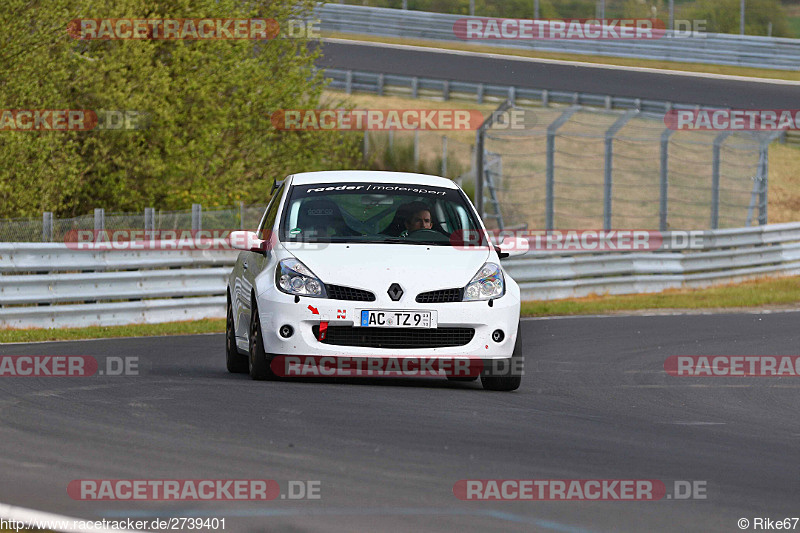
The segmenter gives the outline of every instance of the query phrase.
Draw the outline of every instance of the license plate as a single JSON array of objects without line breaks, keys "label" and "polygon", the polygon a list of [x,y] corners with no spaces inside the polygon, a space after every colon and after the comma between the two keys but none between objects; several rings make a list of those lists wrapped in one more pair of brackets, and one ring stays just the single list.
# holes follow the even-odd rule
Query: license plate
[{"label": "license plate", "polygon": [[435,328],[436,326],[432,319],[430,311],[384,311],[362,310],[360,325],[363,327],[378,327],[421,328]]}]

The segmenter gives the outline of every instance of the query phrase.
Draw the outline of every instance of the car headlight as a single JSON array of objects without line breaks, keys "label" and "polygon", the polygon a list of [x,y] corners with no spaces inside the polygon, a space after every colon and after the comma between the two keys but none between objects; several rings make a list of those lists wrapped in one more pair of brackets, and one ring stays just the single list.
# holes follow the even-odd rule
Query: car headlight
[{"label": "car headlight", "polygon": [[463,301],[470,301],[489,300],[501,297],[505,291],[504,277],[500,268],[496,263],[485,263],[465,288],[464,292]]},{"label": "car headlight", "polygon": [[327,296],[324,284],[301,262],[293,258],[281,260],[276,271],[276,286],[283,292],[294,295],[322,298],[326,298]]}]

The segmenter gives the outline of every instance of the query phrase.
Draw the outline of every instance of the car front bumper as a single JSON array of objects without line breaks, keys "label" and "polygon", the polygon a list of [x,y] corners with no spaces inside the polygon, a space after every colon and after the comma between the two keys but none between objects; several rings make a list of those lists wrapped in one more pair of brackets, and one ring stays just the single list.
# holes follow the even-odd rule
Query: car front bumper
[{"label": "car front bumper", "polygon": [[[518,333],[520,306],[518,286],[511,285],[504,296],[493,301],[491,307],[487,301],[423,304],[415,302],[403,302],[389,306],[382,302],[351,301],[301,297],[295,303],[295,297],[271,288],[258,295],[258,307],[265,349],[268,353],[284,355],[382,357],[435,356],[441,358],[505,359],[511,357]],[[312,328],[326,322],[327,327],[339,326],[356,327],[360,321],[360,310],[409,311],[431,311],[436,316],[437,328],[472,328],[476,332],[466,345],[434,348],[384,348],[334,345],[319,341]],[[278,333],[283,325],[290,325],[294,333],[286,339]],[[499,343],[492,340],[492,333],[498,329],[503,331],[504,337]]]}]

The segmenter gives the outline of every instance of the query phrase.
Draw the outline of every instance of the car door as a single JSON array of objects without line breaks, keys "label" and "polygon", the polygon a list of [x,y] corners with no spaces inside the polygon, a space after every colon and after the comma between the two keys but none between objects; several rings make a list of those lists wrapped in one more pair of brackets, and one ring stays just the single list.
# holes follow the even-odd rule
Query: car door
[{"label": "car door", "polygon": [[[237,291],[238,300],[238,323],[236,329],[236,337],[243,339],[247,339],[249,335],[251,308],[251,296],[255,283],[255,279],[266,267],[273,252],[272,248],[268,245],[266,253],[244,251],[240,254],[241,274],[241,290]],[[285,188],[282,184],[275,192],[267,208],[257,231],[258,236],[263,240],[269,240],[272,244],[276,241],[271,235],[283,197]]]}]

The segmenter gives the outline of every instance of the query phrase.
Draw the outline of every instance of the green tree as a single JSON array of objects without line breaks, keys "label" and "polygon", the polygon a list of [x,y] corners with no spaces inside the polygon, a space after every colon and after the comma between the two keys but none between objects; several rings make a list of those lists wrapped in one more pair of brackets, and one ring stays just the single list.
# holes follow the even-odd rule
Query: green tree
[{"label": "green tree", "polygon": [[148,127],[137,131],[35,132],[0,131],[0,216],[24,216],[51,209],[61,216],[88,212],[95,205],[111,210],[139,210],[148,205],[163,208],[185,208],[195,201],[213,206],[240,201],[264,203],[274,179],[296,171],[349,167],[358,161],[358,138],[329,132],[281,132],[269,126],[269,114],[278,109],[317,108],[325,80],[312,69],[317,53],[307,40],[293,39],[253,40],[76,40],[66,34],[67,24],[74,18],[275,18],[283,27],[289,19],[300,18],[314,6],[312,1],[172,0],[120,0],[110,4],[102,0],[5,0],[0,9],[4,31],[0,38],[0,101],[3,109],[61,109],[134,110],[147,112]]}]

